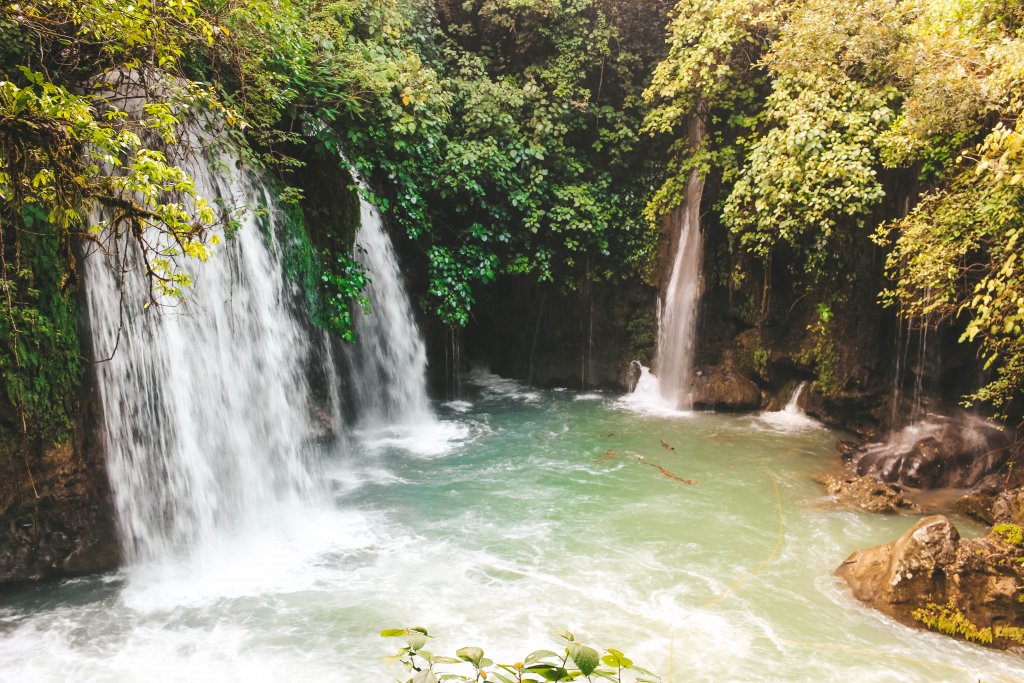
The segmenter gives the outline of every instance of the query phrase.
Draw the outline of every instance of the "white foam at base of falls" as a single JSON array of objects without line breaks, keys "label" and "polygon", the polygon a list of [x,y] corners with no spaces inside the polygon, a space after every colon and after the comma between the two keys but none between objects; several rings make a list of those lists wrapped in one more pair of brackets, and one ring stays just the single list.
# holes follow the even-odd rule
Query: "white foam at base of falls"
[{"label": "white foam at base of falls", "polygon": [[776,411],[765,411],[758,415],[759,420],[780,431],[796,431],[810,429],[822,428],[821,424],[807,415],[799,405],[799,400],[809,384],[805,381],[799,384],[782,410]]},{"label": "white foam at base of falls", "polygon": [[695,415],[694,411],[679,409],[666,400],[662,392],[659,380],[648,368],[634,361],[639,368],[639,376],[634,390],[620,399],[617,404],[634,412],[665,417],[683,417]]}]

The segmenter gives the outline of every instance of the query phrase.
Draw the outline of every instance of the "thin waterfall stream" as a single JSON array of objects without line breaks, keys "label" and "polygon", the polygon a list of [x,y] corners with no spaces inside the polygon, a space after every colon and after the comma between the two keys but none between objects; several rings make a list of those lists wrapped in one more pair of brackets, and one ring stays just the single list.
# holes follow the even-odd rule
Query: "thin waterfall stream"
[{"label": "thin waterfall stream", "polygon": [[704,177],[694,170],[688,182],[685,204],[674,211],[670,217],[674,234],[678,235],[676,251],[672,262],[671,275],[665,292],[663,305],[659,306],[657,346],[654,371],[641,367],[643,375],[634,390],[634,400],[643,404],[663,406],[666,410],[687,410],[692,407],[691,390],[697,321],[701,291],[701,266],[703,243],[700,222],[700,206],[704,184]]},{"label": "thin waterfall stream", "polygon": [[394,246],[386,230],[379,210],[361,195],[360,200],[361,223],[355,237],[353,256],[366,269],[370,282],[365,293],[370,303],[369,311],[355,310],[354,319],[357,342],[347,348],[354,404],[363,445],[371,449],[397,445],[427,455],[444,451],[451,441],[463,438],[466,432],[459,427],[439,422],[432,411],[426,388],[427,358],[425,344],[418,328]]},{"label": "thin waterfall stream", "polygon": [[360,196],[361,224],[355,236],[354,256],[369,274],[370,283],[365,293],[371,304],[368,312],[358,307],[354,314],[357,343],[349,347],[350,363],[356,404],[360,419],[366,424],[377,427],[428,423],[433,420],[426,390],[427,359],[425,346],[417,326],[401,274],[397,255],[385,229],[379,210]]}]

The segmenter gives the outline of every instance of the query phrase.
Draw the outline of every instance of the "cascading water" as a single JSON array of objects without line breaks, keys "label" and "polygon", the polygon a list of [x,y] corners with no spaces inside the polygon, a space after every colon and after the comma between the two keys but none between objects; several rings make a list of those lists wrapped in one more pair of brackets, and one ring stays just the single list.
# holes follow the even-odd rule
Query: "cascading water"
[{"label": "cascading water", "polygon": [[775,428],[785,431],[795,431],[822,427],[819,423],[810,417],[806,413],[800,406],[800,399],[808,386],[808,381],[802,381],[797,386],[782,410],[760,413],[760,419]]},{"label": "cascading water", "polygon": [[688,182],[686,205],[676,215],[681,223],[679,230],[679,241],[660,321],[657,356],[657,371],[662,397],[679,408],[684,409],[691,407],[690,393],[698,301],[700,293],[702,239],[699,215],[704,179],[695,171]]},{"label": "cascading water", "polygon": [[672,213],[673,231],[678,234],[678,243],[663,306],[659,307],[657,352],[655,362],[656,376],[647,374],[634,391],[634,398],[641,403],[657,405],[675,410],[686,410],[692,406],[691,392],[696,325],[701,286],[702,236],[700,222],[700,207],[705,179],[694,170],[687,185],[686,204]]},{"label": "cascading water", "polygon": [[[303,325],[296,309],[297,291],[285,280],[273,209],[269,211],[268,228],[262,232],[253,212],[248,212],[234,238],[225,240],[208,262],[192,269],[195,283],[185,291],[186,300],[145,308],[148,287],[135,244],[125,241],[114,254],[90,253],[85,261],[85,287],[94,354],[107,359],[96,366],[110,476],[127,558],[134,563],[189,556],[261,521],[283,504],[305,504],[317,494],[315,467],[309,446],[324,430],[312,416],[311,394],[306,373],[313,359],[330,357],[316,352],[322,340]],[[183,161],[201,196],[220,199],[232,205],[249,205],[260,195],[271,206],[266,189],[239,175],[226,176],[213,168],[235,168],[235,159],[225,158],[212,163]]]},{"label": "cascading water", "polygon": [[370,302],[370,313],[358,309],[354,316],[357,343],[350,348],[353,387],[361,422],[372,427],[429,423],[433,419],[426,390],[426,350],[414,318],[410,301],[405,290],[396,254],[383,224],[379,211],[361,196],[361,226],[357,232],[354,247],[354,257],[368,271],[370,282],[365,293]]}]

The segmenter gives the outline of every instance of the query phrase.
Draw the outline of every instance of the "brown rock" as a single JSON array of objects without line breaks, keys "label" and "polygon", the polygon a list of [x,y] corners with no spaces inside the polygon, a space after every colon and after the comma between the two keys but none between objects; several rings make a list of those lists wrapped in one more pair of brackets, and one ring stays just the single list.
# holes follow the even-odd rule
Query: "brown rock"
[{"label": "brown rock", "polygon": [[952,504],[952,510],[957,513],[976,520],[988,525],[994,524],[997,520],[993,514],[993,507],[996,500],[995,496],[989,493],[974,493],[961,496]]},{"label": "brown rock", "polygon": [[[904,623],[922,626],[922,612],[957,614],[968,624],[973,635],[988,633],[988,645],[1005,648],[1021,646],[1022,642],[1000,636],[999,628],[1024,626],[1024,605],[1018,599],[1024,575],[1019,563],[1024,550],[1020,545],[1007,541],[1007,535],[994,532],[983,538],[961,540],[957,530],[945,516],[932,516],[921,519],[895,542],[854,552],[835,572],[850,586],[856,598]],[[950,635],[964,636],[965,632],[956,632],[946,624]]]},{"label": "brown rock", "polygon": [[837,569],[837,574],[849,584],[857,598],[893,616],[910,616],[903,614],[905,605],[917,605],[922,598],[940,593],[945,580],[946,568],[955,563],[959,536],[955,527],[944,516],[931,516],[921,520],[895,542],[855,552]]},{"label": "brown rock", "polygon": [[852,509],[858,509],[876,513],[891,514],[899,512],[920,512],[918,506],[903,495],[896,487],[868,478],[851,475],[839,476],[828,474],[815,475],[814,480],[823,485],[829,498],[815,502],[816,506]]},{"label": "brown rock", "polygon": [[698,409],[739,412],[756,410],[761,407],[762,397],[760,389],[756,383],[727,364],[720,366],[706,367],[698,370],[693,380],[692,393],[693,406]]},{"label": "brown rock", "polygon": [[906,427],[883,441],[868,443],[853,449],[845,445],[841,449],[843,459],[851,463],[859,475],[918,489],[953,488],[980,488],[1005,479],[1004,470],[1011,455],[1009,435],[997,425],[970,414],[961,412],[950,415],[932,415],[920,422]]},{"label": "brown rock", "polygon": [[1024,524],[1024,486],[1001,492],[992,503],[991,512],[993,522],[1001,522],[1017,524]]}]

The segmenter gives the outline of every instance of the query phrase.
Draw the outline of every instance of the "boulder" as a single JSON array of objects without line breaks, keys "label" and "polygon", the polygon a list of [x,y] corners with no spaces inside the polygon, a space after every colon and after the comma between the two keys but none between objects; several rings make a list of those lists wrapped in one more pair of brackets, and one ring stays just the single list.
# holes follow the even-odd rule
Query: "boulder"
[{"label": "boulder", "polygon": [[1019,487],[1003,491],[997,495],[991,507],[991,515],[994,523],[1010,523],[1020,525],[1024,524],[1024,487]]},{"label": "boulder", "polygon": [[885,441],[873,442],[854,448],[844,448],[840,450],[842,456],[854,469],[858,475],[917,489],[951,488],[970,488],[984,486],[999,478],[1010,456],[1010,437],[996,425],[975,416],[961,413],[951,416],[931,416],[926,420],[907,427],[892,435]]},{"label": "boulder", "polygon": [[916,607],[923,598],[943,592],[946,570],[956,562],[959,534],[955,527],[944,516],[930,516],[922,519],[901,537],[892,543],[854,552],[837,570],[837,574],[847,582],[858,599],[894,616],[900,616],[907,606]]},{"label": "boulder", "polygon": [[996,527],[987,537],[962,540],[955,526],[943,515],[922,518],[895,542],[854,552],[835,572],[848,584],[857,599],[904,623],[931,628],[950,635],[997,647],[1018,648],[1024,645],[1024,606],[1018,598],[1024,577],[1019,561],[1024,554],[1022,530],[1015,526]]},{"label": "boulder", "polygon": [[697,370],[694,377],[691,396],[694,409],[740,412],[758,410],[762,404],[761,390],[756,383],[729,364],[717,366],[704,367]]}]

